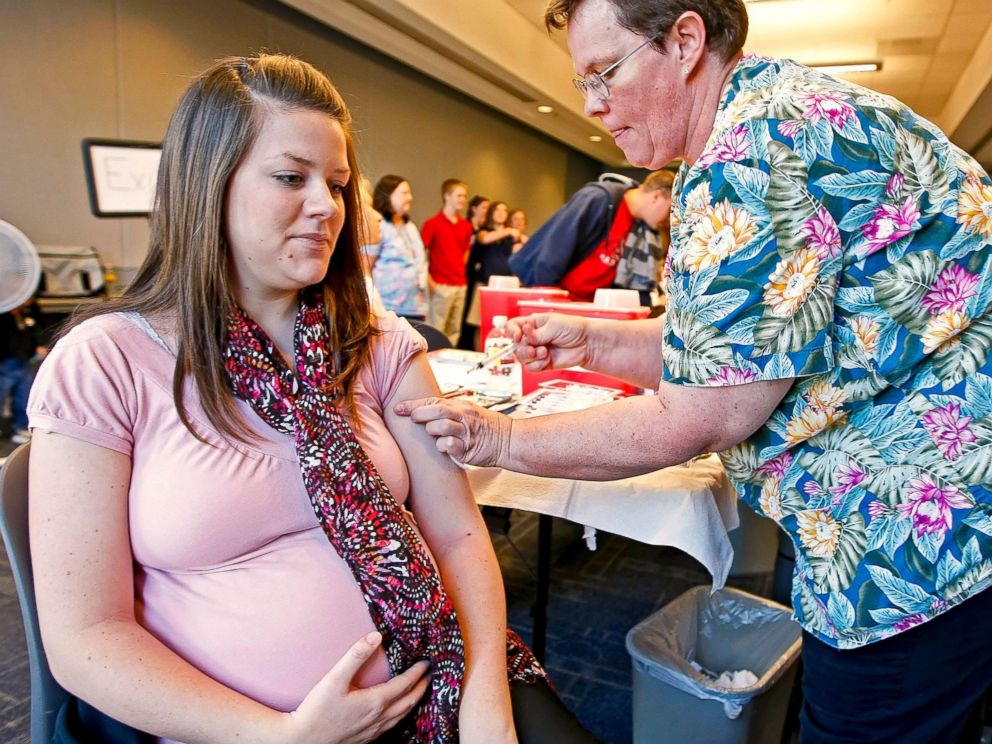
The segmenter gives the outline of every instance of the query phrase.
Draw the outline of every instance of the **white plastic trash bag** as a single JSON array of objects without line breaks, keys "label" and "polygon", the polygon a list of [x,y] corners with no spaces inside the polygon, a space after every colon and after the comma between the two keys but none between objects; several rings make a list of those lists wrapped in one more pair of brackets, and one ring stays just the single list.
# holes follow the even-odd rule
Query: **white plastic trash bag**
[{"label": "white plastic trash bag", "polygon": [[[688,591],[628,631],[626,644],[636,670],[698,698],[722,702],[725,715],[732,720],[738,717],[744,705],[770,688],[797,658],[801,647],[801,628],[791,618],[790,609],[772,601],[730,588],[711,593],[708,586],[699,586]],[[752,672],[757,681],[746,687],[735,689],[728,686],[726,681],[746,679],[745,671]]]}]

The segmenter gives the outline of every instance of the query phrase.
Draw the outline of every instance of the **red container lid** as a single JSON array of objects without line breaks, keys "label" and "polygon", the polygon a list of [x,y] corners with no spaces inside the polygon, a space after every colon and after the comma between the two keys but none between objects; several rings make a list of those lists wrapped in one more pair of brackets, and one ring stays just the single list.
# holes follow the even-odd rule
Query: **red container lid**
[{"label": "red container lid", "polygon": [[568,294],[565,289],[550,287],[514,288],[480,287],[480,341],[484,342],[486,336],[492,328],[492,318],[497,315],[504,315],[511,318],[534,311],[520,312],[519,303],[524,300],[534,302],[544,299],[560,301],[567,300]]},{"label": "red container lid", "polygon": [[647,318],[650,314],[650,308],[641,306],[630,308],[615,308],[605,307],[588,302],[570,302],[521,300],[518,304],[521,315],[525,315],[543,312],[554,312],[598,318],[622,320]]}]

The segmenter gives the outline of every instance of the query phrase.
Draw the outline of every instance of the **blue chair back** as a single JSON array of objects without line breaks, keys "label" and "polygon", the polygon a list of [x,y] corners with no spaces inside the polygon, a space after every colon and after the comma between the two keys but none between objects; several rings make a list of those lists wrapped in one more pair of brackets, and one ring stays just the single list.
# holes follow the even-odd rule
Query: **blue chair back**
[{"label": "blue chair back", "polygon": [[22,445],[9,456],[0,472],[0,528],[10,564],[20,605],[28,651],[31,688],[31,744],[47,744],[51,741],[58,711],[70,696],[55,680],[50,671],[40,635],[33,582],[28,529],[28,467],[30,442]]},{"label": "blue chair back", "polygon": [[453,345],[449,338],[439,329],[424,322],[414,321],[411,324],[415,330],[423,336],[427,343],[428,347],[428,351],[447,348],[451,348]]}]

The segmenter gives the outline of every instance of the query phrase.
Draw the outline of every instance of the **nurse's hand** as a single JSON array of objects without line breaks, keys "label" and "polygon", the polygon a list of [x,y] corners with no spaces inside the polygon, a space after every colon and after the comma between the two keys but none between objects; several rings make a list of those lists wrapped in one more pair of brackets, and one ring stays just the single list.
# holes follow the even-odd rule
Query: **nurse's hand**
[{"label": "nurse's hand", "polygon": [[409,416],[412,421],[424,425],[427,433],[434,437],[437,449],[460,463],[482,466],[499,466],[508,453],[511,425],[509,417],[488,410],[468,402],[433,397],[400,402],[393,409],[398,415]]},{"label": "nurse's hand", "polygon": [[362,744],[373,740],[399,723],[423,697],[429,683],[427,662],[421,661],[386,682],[367,688],[354,687],[353,679],[364,664],[370,659],[381,644],[381,633],[373,632],[355,643],[323,678],[316,684],[296,710],[285,715],[285,727],[277,740],[281,742],[311,742],[325,744]]},{"label": "nurse's hand", "polygon": [[518,343],[515,352],[516,357],[530,372],[571,367],[577,365],[587,366],[590,360],[590,349],[588,341],[588,319],[580,316],[551,313],[541,313],[510,320],[506,328],[512,339]]}]

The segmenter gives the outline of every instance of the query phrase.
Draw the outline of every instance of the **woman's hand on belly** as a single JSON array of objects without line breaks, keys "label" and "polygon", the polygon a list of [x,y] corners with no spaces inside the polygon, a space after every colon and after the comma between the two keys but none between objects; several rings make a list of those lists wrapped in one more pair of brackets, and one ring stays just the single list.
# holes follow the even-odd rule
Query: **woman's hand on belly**
[{"label": "woman's hand on belly", "polygon": [[427,687],[428,662],[418,662],[409,669],[384,683],[360,689],[353,686],[353,680],[361,668],[372,656],[381,643],[381,633],[373,632],[357,641],[334,666],[314,687],[296,710],[286,715],[286,728],[284,741],[330,744],[360,744],[373,740],[396,725],[419,702]]}]

